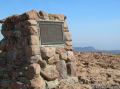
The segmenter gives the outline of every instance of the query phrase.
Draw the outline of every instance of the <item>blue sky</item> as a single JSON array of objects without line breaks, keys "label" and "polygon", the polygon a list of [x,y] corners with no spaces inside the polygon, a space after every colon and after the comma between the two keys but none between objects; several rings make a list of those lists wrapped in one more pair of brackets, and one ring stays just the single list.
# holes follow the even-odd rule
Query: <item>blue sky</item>
[{"label": "blue sky", "polygon": [[[45,11],[49,13],[53,13],[64,14],[67,16],[68,20],[69,28],[72,34],[73,41],[73,45],[76,46],[82,46],[80,47],[89,46],[93,46],[98,49],[110,49],[108,50],[115,49],[120,49],[120,0],[0,0],[0,19],[2,19],[8,16],[10,16],[14,14],[20,14],[33,9],[38,10],[38,11],[41,10]],[[2,35],[0,35],[0,39],[2,39]]]}]

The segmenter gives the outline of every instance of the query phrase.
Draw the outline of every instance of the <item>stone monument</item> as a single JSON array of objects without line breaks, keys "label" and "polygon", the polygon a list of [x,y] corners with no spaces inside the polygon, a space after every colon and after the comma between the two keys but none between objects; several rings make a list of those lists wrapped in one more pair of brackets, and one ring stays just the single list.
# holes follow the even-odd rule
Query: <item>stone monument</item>
[{"label": "stone monument", "polygon": [[3,75],[0,76],[0,89],[69,89],[62,86],[64,88],[60,88],[60,85],[67,82],[68,80],[68,83],[72,82],[78,82],[77,78],[76,69],[77,71],[76,64],[76,60],[72,47],[72,40],[71,35],[68,29],[66,18],[67,17],[61,14],[49,14],[42,11],[36,12],[38,11],[33,10],[20,15],[14,15],[5,19],[5,20],[0,21],[1,24],[2,22],[2,27],[1,32],[4,37],[1,41],[0,43],[0,47],[2,58],[3,56],[2,61],[0,64],[1,72],[3,68]]}]

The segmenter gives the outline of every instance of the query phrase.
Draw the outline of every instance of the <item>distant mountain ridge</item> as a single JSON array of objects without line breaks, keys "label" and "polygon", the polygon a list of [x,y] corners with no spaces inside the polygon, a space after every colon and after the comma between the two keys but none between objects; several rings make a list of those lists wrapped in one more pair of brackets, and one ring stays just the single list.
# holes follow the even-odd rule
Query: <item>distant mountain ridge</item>
[{"label": "distant mountain ridge", "polygon": [[97,50],[93,47],[75,47],[76,52],[77,51],[81,51],[85,52],[88,51],[86,52],[91,51],[95,51]]},{"label": "distant mountain ridge", "polygon": [[74,47],[75,50],[79,52],[100,52],[113,54],[120,54],[120,50],[100,50],[93,48],[95,47],[90,46],[88,47]]}]

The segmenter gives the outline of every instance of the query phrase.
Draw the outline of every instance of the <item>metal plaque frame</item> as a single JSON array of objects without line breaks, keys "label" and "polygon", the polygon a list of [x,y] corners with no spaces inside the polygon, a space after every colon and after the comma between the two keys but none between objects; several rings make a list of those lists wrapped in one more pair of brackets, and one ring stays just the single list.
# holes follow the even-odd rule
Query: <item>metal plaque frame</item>
[{"label": "metal plaque frame", "polygon": [[64,40],[64,31],[63,33],[64,26],[63,28],[64,22],[62,21],[38,21],[40,30],[40,34],[39,32],[40,36],[40,39],[41,45],[50,45],[48,46],[53,45],[63,45],[65,43]]}]

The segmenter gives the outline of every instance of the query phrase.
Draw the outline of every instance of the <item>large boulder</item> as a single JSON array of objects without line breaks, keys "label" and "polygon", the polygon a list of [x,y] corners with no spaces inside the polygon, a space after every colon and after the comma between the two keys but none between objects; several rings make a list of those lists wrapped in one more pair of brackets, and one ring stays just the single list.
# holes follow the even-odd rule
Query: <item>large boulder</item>
[{"label": "large boulder", "polygon": [[69,75],[72,76],[77,76],[77,67],[75,63],[76,62],[68,62],[67,65],[67,70]]},{"label": "large boulder", "polygon": [[30,33],[28,34],[34,35],[38,35],[39,34],[38,30],[39,32],[39,28],[35,26],[31,26],[27,27],[28,32]]},{"label": "large boulder", "polygon": [[42,19],[49,20],[49,16],[46,12],[42,11],[40,11],[39,14],[40,19]]},{"label": "large boulder", "polygon": [[54,47],[42,47],[41,50],[41,54],[42,58],[46,60],[55,55],[55,52],[56,48]]},{"label": "large boulder", "polygon": [[56,68],[56,66],[52,65],[47,65],[45,69],[43,70],[41,70],[41,75],[44,79],[48,81],[52,81],[58,78],[59,77],[59,73]]},{"label": "large boulder", "polygon": [[60,59],[67,61],[67,52],[63,52],[61,53],[60,54]]},{"label": "large boulder", "polygon": [[59,60],[59,54],[55,54],[54,56],[48,59],[48,64],[52,65],[57,63]]},{"label": "large boulder", "polygon": [[20,16],[21,18],[21,20],[25,20],[32,19],[36,20],[39,19],[39,15],[37,11],[33,10],[30,11],[25,13]]},{"label": "large boulder", "polygon": [[76,59],[75,55],[74,55],[73,51],[67,51],[68,61],[75,61]]},{"label": "large boulder", "polygon": [[61,60],[57,62],[56,66],[58,71],[59,71],[60,77],[62,79],[66,79],[67,77],[67,69],[66,64],[64,60]]}]

